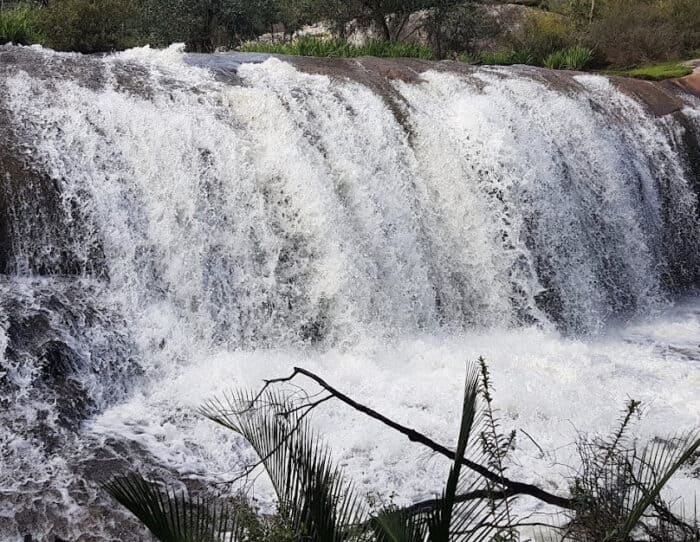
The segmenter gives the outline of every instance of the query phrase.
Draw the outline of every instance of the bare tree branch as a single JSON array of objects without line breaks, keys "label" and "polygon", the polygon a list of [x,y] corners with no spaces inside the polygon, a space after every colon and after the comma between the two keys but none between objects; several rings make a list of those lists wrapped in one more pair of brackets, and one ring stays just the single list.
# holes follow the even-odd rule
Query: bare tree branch
[{"label": "bare tree branch", "polygon": [[[288,383],[300,374],[314,381],[332,396],[354,409],[406,436],[410,441],[418,443],[447,458],[454,459],[455,452],[442,445],[423,434],[413,429],[403,425],[356,401],[339,391],[317,375],[303,368],[295,367],[291,375],[287,377],[266,380],[264,385],[253,401],[254,402],[262,395],[269,386],[280,383]],[[548,504],[567,509],[575,509],[573,499],[552,494],[534,485],[515,481],[502,476],[486,467],[463,457],[460,463],[489,480],[504,487],[501,497],[498,491],[487,492],[489,497],[504,498],[517,495],[528,495]],[[318,403],[309,405],[309,410],[303,414],[308,414]]]}]

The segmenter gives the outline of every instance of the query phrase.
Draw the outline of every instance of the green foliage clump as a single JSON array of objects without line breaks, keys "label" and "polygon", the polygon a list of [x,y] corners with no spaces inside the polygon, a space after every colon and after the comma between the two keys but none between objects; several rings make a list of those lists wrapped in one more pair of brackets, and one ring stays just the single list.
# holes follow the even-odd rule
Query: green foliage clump
[{"label": "green foliage clump", "polygon": [[368,56],[381,57],[405,57],[427,59],[435,58],[431,47],[414,43],[404,43],[377,41],[372,41],[364,45],[353,45],[344,40],[334,39],[327,39],[305,36],[293,41],[276,43],[251,42],[241,45],[238,49],[244,52],[253,52],[301,56],[326,57],[342,57],[347,58]]},{"label": "green foliage clump", "polygon": [[33,43],[38,39],[36,29],[35,12],[32,8],[25,6],[20,6],[12,9],[8,9],[0,11],[0,44],[11,42],[15,44],[26,45]]},{"label": "green foliage clump", "polygon": [[50,3],[48,7],[39,10],[37,18],[38,27],[46,45],[57,50],[87,53],[110,52],[138,45],[138,40],[134,30],[138,13],[136,0],[61,0]]},{"label": "green foliage clump", "polygon": [[456,4],[448,0],[444,0],[436,5],[429,13],[424,24],[424,29],[433,48],[440,59],[453,54],[471,54],[477,52],[479,41],[499,33],[499,27],[494,17],[488,15],[481,5],[471,2]]},{"label": "green foliage clump", "polygon": [[455,55],[454,60],[468,64],[473,64],[477,63],[481,61],[479,56],[468,52],[463,52]]},{"label": "green foliage clump", "polygon": [[281,11],[280,6],[288,4],[280,0],[143,0],[140,10],[142,20],[141,25],[147,32],[147,39],[152,44],[161,46],[177,42],[185,42],[188,51],[211,53],[218,48],[232,48],[245,41],[272,30],[274,23],[281,22],[281,17],[286,16],[292,17],[290,13]]},{"label": "green foliage clump", "polygon": [[480,60],[483,64],[492,65],[504,65],[527,64],[533,64],[533,57],[528,51],[511,49],[506,49],[493,52],[485,52],[480,55]]},{"label": "green foliage clump", "polygon": [[555,51],[546,57],[543,63],[544,67],[549,69],[556,70],[561,70],[566,69],[565,51]]},{"label": "green foliage clump", "polygon": [[700,46],[700,3],[696,0],[595,0],[569,0],[563,11],[572,23],[577,39],[598,51],[608,64],[621,67],[632,67],[655,62],[673,60],[688,56],[692,51]]},{"label": "green foliage clump", "polygon": [[510,35],[509,41],[513,50],[518,51],[522,55],[527,54],[535,65],[542,65],[547,57],[554,52],[564,50],[575,45],[575,35],[570,20],[555,13],[543,12],[533,12],[525,18],[520,29]]},{"label": "green foliage clump", "polygon": [[594,58],[594,53],[592,49],[580,46],[576,46],[564,50],[556,51],[547,56],[543,63],[544,67],[551,69],[562,70],[575,70],[580,71],[584,70],[590,66]]},{"label": "green foliage clump", "polygon": [[581,71],[589,67],[593,61],[595,55],[593,50],[589,48],[580,46],[576,46],[568,49],[564,52],[564,65],[565,69]]}]

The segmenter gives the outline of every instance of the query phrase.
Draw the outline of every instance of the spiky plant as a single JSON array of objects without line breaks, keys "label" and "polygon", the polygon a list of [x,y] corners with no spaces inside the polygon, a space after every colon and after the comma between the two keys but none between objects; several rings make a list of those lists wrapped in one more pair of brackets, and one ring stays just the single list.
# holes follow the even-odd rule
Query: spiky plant
[{"label": "spiky plant", "polygon": [[0,10],[0,44],[4,44],[8,42],[25,45],[32,43],[37,36],[34,27],[35,18],[34,13],[29,7],[21,6],[10,9]]},{"label": "spiky plant", "polygon": [[481,365],[471,364],[467,370],[458,439],[453,461],[442,496],[423,508],[410,507],[403,509],[390,508],[377,515],[372,521],[377,542],[480,542],[494,539],[504,528],[498,525],[506,518],[506,499],[489,498],[495,487],[480,478],[462,475],[462,461],[465,456],[481,462],[486,462],[490,452],[482,447],[480,440],[474,437],[486,431],[488,426],[488,417],[478,404],[481,392],[480,377]]},{"label": "spiky plant", "polygon": [[[669,439],[654,439],[640,449],[636,441],[628,437],[629,427],[639,408],[639,402],[630,401],[618,428],[609,439],[584,439],[579,444],[582,466],[581,474],[575,478],[572,491],[577,507],[564,540],[583,542],[629,542],[635,532],[643,532],[648,540],[683,540],[700,539],[700,532],[697,527],[687,523],[674,515],[659,494],[671,477],[685,464],[689,461],[700,447],[700,432],[691,431]],[[658,532],[676,533],[672,538],[659,538],[654,536]]]},{"label": "spiky plant", "polygon": [[[209,419],[243,436],[256,452],[274,487],[279,504],[277,518],[284,531],[293,535],[293,540],[308,542],[352,542],[362,540],[367,529],[364,523],[364,507],[350,483],[346,482],[337,466],[333,464],[328,450],[297,409],[284,395],[270,391],[258,398],[244,390],[207,403],[201,412]],[[195,542],[252,540],[251,531],[258,533],[258,540],[267,540],[263,526],[244,521],[245,510],[225,502],[188,498],[185,493],[172,491],[133,475],[115,478],[106,489],[123,505],[138,517],[159,540],[166,542]]]},{"label": "spiky plant", "polygon": [[[485,361],[468,366],[457,444],[445,488],[439,498],[403,508],[389,507],[367,520],[365,507],[305,418],[315,406],[331,397],[300,403],[279,392],[271,391],[268,383],[262,393],[236,392],[207,403],[201,411],[206,417],[244,437],[256,452],[277,493],[278,513],[271,518],[258,516],[244,499],[196,498],[135,475],[120,476],[107,485],[108,491],[134,514],[163,542],[473,542],[517,540],[516,521],[510,508],[504,458],[513,443],[513,434],[503,436],[492,403],[490,378]],[[659,494],[668,481],[700,448],[700,433],[692,432],[667,440],[656,439],[640,450],[628,434],[631,421],[639,409],[639,402],[630,402],[618,429],[607,439],[583,439],[580,445],[583,467],[572,488],[573,515],[560,540],[583,542],[630,542],[637,531],[653,542],[700,541],[700,530],[673,515]],[[470,472],[463,474],[463,463],[467,458],[491,469],[487,480]],[[483,397],[485,409],[479,407],[479,397]]]},{"label": "spiky plant", "polygon": [[160,542],[235,542],[248,539],[247,535],[260,525],[257,517],[246,512],[244,506],[239,507],[230,502],[224,502],[199,498],[192,498],[184,491],[177,491],[157,482],[152,482],[135,473],[113,479],[106,486],[107,491],[121,504],[134,514],[151,532]]},{"label": "spiky plant", "polygon": [[584,70],[590,66],[594,59],[594,51],[590,48],[579,46],[575,46],[564,51],[563,55],[564,67],[569,70],[575,70],[580,71]]},{"label": "spiky plant", "polygon": [[340,470],[332,461],[329,450],[321,443],[321,439],[310,427],[302,412],[282,393],[267,390],[260,398],[249,392],[243,391],[210,401],[202,410],[203,414],[213,421],[243,436],[256,452],[274,487],[280,505],[280,513],[292,532],[304,534],[304,540],[322,542],[342,542],[361,539],[363,531],[364,505],[356,494],[353,485],[345,480]]},{"label": "spiky plant", "polygon": [[566,59],[564,51],[556,51],[549,54],[545,59],[543,63],[544,67],[548,69],[557,70],[566,69]]}]

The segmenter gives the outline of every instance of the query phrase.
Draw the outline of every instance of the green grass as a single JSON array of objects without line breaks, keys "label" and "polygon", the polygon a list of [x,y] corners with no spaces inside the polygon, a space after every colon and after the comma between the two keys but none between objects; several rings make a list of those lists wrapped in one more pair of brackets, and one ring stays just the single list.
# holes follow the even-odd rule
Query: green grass
[{"label": "green grass", "polygon": [[567,48],[563,53],[564,61],[564,69],[582,71],[589,67],[593,61],[594,57],[594,51],[589,48],[578,46]]},{"label": "green grass", "polygon": [[611,75],[615,75],[643,79],[647,80],[658,81],[666,79],[683,77],[692,73],[693,69],[677,62],[667,62],[664,63],[622,70],[605,70],[604,73]]},{"label": "green grass", "polygon": [[503,50],[499,51],[482,53],[479,58],[483,64],[492,65],[503,65],[526,64],[532,64],[533,60],[532,56],[529,52],[513,50]]},{"label": "green grass", "polygon": [[239,51],[300,56],[345,58],[350,58],[367,56],[380,57],[404,57],[426,59],[434,59],[434,54],[431,48],[424,45],[409,43],[394,43],[375,41],[359,46],[350,44],[342,40],[322,39],[310,37],[303,37],[291,42],[279,43],[272,43],[250,42],[239,46]]},{"label": "green grass", "polygon": [[34,42],[36,38],[36,34],[33,27],[34,19],[34,12],[31,8],[25,7],[17,7],[0,11],[0,44],[4,44],[9,42],[26,45]]},{"label": "green grass", "polygon": [[566,57],[564,51],[555,51],[546,57],[544,61],[544,67],[553,70],[561,70],[566,69]]}]

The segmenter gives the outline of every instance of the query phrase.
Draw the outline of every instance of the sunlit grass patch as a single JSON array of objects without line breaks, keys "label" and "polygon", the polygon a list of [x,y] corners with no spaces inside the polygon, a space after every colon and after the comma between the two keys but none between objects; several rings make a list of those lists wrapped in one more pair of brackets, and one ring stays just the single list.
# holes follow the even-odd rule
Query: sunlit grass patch
[{"label": "sunlit grass patch", "polygon": [[693,69],[677,62],[668,62],[664,63],[621,70],[606,70],[605,74],[614,75],[657,81],[667,79],[684,77],[692,73]]}]

